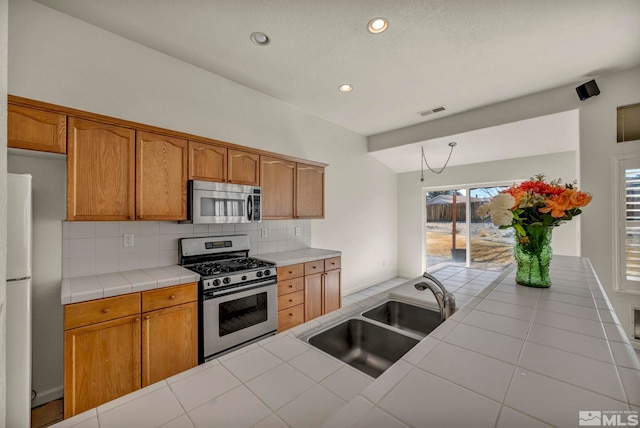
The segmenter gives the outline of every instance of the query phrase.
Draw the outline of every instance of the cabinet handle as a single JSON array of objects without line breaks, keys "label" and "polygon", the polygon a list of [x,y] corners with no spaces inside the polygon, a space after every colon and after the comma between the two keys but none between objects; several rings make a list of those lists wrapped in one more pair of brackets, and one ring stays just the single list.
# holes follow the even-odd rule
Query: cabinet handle
[{"label": "cabinet handle", "polygon": [[138,322],[140,319],[141,318],[137,317],[134,319],[134,322]]},{"label": "cabinet handle", "polygon": [[287,287],[292,288],[293,288],[293,285],[290,285]]},{"label": "cabinet handle", "polygon": [[176,295],[170,295],[169,299],[172,300],[176,298]]},{"label": "cabinet handle", "polygon": [[289,317],[293,317],[293,314],[291,313],[289,313]]},{"label": "cabinet handle", "polygon": [[105,308],[101,311],[106,314],[110,312],[110,308]]},{"label": "cabinet handle", "polygon": [[289,274],[293,274],[293,271],[288,271]]},{"label": "cabinet handle", "polygon": [[294,301],[291,299],[289,299],[289,302],[291,303]]},{"label": "cabinet handle", "polygon": [[151,319],[150,318],[150,316],[149,315],[145,315],[144,319],[147,320]]}]

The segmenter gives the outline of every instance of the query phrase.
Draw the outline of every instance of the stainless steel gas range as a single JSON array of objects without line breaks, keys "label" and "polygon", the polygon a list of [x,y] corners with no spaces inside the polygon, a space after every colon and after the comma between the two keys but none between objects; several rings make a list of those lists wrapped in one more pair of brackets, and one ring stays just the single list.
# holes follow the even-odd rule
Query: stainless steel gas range
[{"label": "stainless steel gas range", "polygon": [[180,265],[201,275],[199,286],[199,362],[202,363],[277,332],[277,273],[275,264],[258,259],[248,257],[249,249],[249,240],[247,235],[182,238],[179,245]]}]

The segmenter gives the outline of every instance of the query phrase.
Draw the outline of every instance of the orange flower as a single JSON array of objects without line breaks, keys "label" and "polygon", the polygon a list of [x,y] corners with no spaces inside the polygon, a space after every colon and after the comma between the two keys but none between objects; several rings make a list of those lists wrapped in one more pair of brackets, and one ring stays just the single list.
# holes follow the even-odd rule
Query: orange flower
[{"label": "orange flower", "polygon": [[589,204],[592,199],[591,195],[587,193],[579,191],[574,191],[570,196],[570,203],[575,207],[583,207]]},{"label": "orange flower", "polygon": [[551,212],[551,216],[555,218],[561,218],[567,216],[565,211],[571,207],[570,198],[567,194],[561,194],[559,195],[553,195],[549,198],[545,200],[545,207],[538,208],[541,213],[547,213]]}]

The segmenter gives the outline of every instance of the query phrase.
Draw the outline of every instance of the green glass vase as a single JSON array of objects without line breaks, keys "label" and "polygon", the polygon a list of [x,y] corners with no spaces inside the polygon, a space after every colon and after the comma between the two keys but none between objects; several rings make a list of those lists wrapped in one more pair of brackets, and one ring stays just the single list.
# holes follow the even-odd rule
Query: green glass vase
[{"label": "green glass vase", "polygon": [[527,230],[527,235],[523,237],[516,233],[514,252],[514,257],[517,263],[516,278],[516,283],[530,287],[547,288],[551,286],[551,279],[549,273],[549,268],[552,257],[551,239],[552,235],[552,227],[530,227]]}]

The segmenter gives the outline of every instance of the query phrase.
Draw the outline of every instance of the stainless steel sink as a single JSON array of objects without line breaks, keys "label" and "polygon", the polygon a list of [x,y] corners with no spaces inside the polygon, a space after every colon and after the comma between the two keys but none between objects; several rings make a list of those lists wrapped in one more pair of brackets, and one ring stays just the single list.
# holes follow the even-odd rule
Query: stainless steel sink
[{"label": "stainless steel sink", "polygon": [[358,318],[352,318],[312,336],[307,340],[310,344],[334,357],[375,378],[381,374],[419,342],[416,339],[392,330]]},{"label": "stainless steel sink", "polygon": [[440,313],[437,311],[394,300],[389,300],[378,306],[361,314],[365,317],[424,337],[433,331],[442,322]]}]

